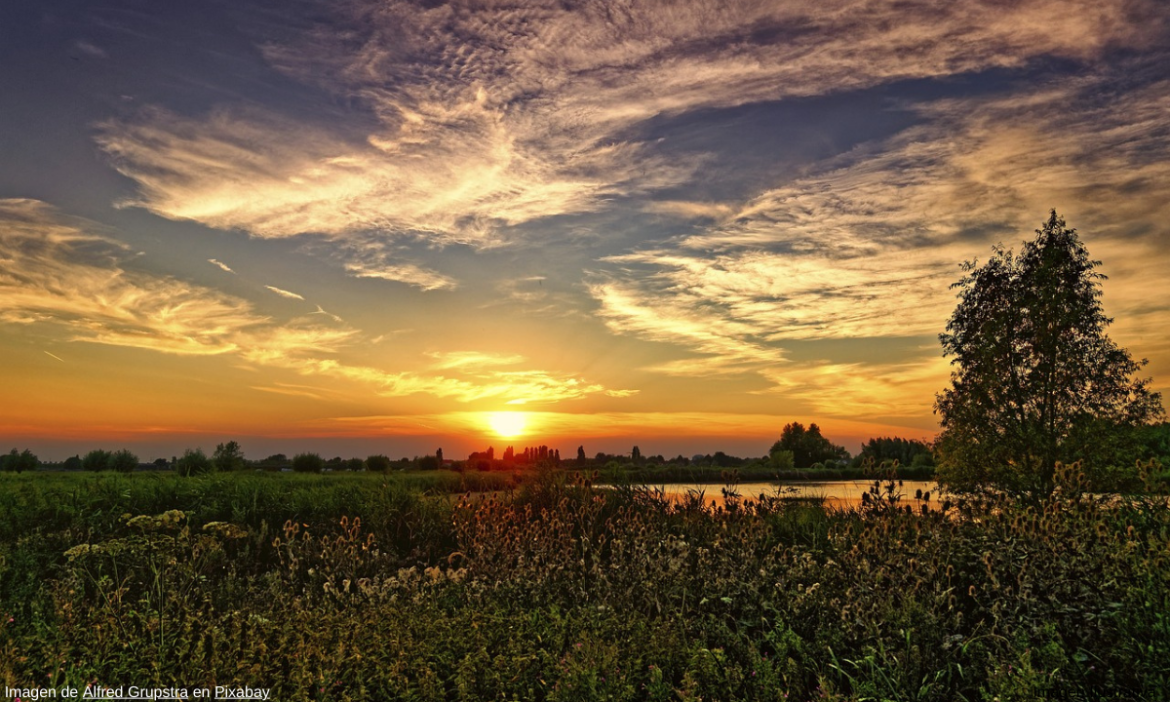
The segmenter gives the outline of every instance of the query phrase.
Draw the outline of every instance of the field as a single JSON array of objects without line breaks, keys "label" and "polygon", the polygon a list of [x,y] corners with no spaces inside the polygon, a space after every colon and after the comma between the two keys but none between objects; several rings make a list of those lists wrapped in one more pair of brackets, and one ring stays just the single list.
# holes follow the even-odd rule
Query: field
[{"label": "field", "polygon": [[0,474],[0,683],[7,687],[111,685],[268,687],[276,700],[741,700],[1162,700],[1170,696],[1170,518],[1163,498],[1103,503],[1068,490],[1037,504],[994,498],[961,502],[947,513],[912,513],[887,497],[852,512],[829,511],[810,501],[731,499],[718,511],[692,500],[673,504],[637,487],[596,488],[587,477],[548,471],[518,481],[497,474],[301,475],[248,472],[183,479],[170,474]]}]

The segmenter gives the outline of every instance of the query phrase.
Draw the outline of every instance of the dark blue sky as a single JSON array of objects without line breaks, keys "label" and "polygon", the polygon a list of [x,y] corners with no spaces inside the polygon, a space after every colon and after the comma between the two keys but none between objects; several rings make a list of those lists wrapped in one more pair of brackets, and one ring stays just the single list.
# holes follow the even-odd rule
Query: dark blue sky
[{"label": "dark blue sky", "polygon": [[[1016,3],[754,2],[532,3],[308,2],[53,2],[0,6],[0,341],[10,383],[37,400],[0,416],[0,436],[48,447],[107,441],[165,448],[247,434],[256,441],[391,442],[390,454],[421,452],[436,440],[473,448],[492,436],[491,412],[527,411],[528,433],[613,451],[640,436],[644,453],[711,450],[761,454],[784,421],[816,421],[846,444],[879,433],[927,437],[935,430],[930,405],[948,376],[936,339],[952,309],[959,262],[987,255],[994,243],[1017,245],[1056,207],[1103,262],[1114,338],[1150,363],[1158,389],[1170,373],[1170,318],[1160,282],[1170,261],[1166,225],[1170,200],[1170,43],[1164,2],[1045,0]],[[140,409],[171,397],[177,387],[196,400],[155,416]]]}]

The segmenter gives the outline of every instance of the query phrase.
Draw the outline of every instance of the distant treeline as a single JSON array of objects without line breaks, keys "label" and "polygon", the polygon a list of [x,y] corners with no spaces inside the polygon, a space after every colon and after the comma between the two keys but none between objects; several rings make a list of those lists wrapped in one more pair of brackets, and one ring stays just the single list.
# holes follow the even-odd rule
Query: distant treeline
[{"label": "distant treeline", "polygon": [[[870,468],[895,467],[900,478],[930,478],[935,464],[933,447],[926,441],[897,437],[873,437],[863,443],[860,452],[854,456],[822,435],[817,423],[806,426],[798,422],[787,424],[765,457],[738,457],[722,452],[684,456],[645,455],[634,445],[628,455],[600,452],[588,457],[583,446],[578,447],[575,458],[562,458],[559,450],[542,445],[519,449],[508,445],[498,457],[493,447],[472,453],[466,460],[445,459],[441,448],[428,455],[393,459],[381,454],[344,459],[339,456],[327,459],[311,451],[290,456],[279,452],[260,459],[247,459],[238,441],[219,443],[210,457],[198,448],[185,450],[184,455],[143,464],[133,452],[125,449],[114,451],[98,449],[57,462],[42,462],[27,448],[0,455],[0,473],[42,470],[97,471],[173,470],[184,475],[243,470],[288,471],[307,473],[350,471],[380,472],[442,469],[483,472],[545,467],[598,471],[608,479],[659,480],[717,480],[725,470],[734,469],[741,479],[789,478],[844,479],[858,478]],[[1142,460],[1156,459],[1170,468],[1170,422],[1145,427],[1139,434],[1139,450]]]}]

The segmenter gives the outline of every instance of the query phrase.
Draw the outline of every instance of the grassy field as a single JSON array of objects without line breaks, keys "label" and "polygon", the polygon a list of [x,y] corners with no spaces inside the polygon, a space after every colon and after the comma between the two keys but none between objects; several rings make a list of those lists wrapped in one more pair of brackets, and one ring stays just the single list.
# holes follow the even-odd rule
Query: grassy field
[{"label": "grassy field", "polygon": [[[885,500],[852,512],[828,512],[809,501],[732,501],[723,509],[663,501],[634,486],[600,490],[562,473],[533,474],[520,484],[496,474],[310,475],[238,473],[188,479],[162,474],[0,474],[0,683],[8,687],[108,685],[264,687],[278,700],[680,700],[994,700],[1164,700],[1170,689],[1170,517],[1163,501],[1135,499],[1109,505],[1068,494],[1037,504],[970,500],[946,515],[913,513]],[[462,499],[464,490],[489,491],[486,498]]]}]

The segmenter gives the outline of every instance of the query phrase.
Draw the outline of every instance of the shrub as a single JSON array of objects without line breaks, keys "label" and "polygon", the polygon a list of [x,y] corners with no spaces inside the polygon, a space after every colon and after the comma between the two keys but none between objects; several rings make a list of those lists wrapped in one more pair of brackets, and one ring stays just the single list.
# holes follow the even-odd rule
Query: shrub
[{"label": "shrub", "polygon": [[101,449],[95,449],[87,453],[82,459],[82,467],[87,471],[100,471],[109,469],[111,453]]},{"label": "shrub", "polygon": [[295,472],[305,472],[320,473],[323,469],[324,465],[324,461],[320,455],[315,453],[302,453],[294,456],[292,460],[292,467]]},{"label": "shrub", "polygon": [[383,455],[371,455],[366,460],[366,470],[374,472],[386,472],[390,470],[391,462],[389,458]]},{"label": "shrub", "polygon": [[177,460],[174,467],[175,471],[180,475],[186,477],[208,473],[212,471],[213,467],[213,463],[204,453],[200,448],[194,449],[186,449],[182,457]]},{"label": "shrub", "polygon": [[108,468],[119,472],[128,473],[133,471],[137,468],[139,461],[137,456],[128,450],[122,449],[111,454],[109,458]]}]

